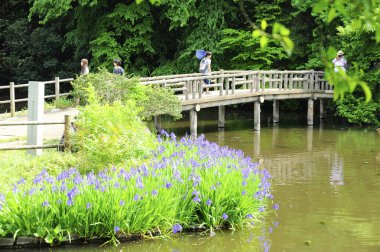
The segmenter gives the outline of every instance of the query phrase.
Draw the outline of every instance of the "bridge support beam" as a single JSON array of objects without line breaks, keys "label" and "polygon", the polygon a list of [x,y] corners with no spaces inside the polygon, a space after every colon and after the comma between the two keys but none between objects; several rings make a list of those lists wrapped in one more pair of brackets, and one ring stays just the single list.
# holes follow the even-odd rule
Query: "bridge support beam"
[{"label": "bridge support beam", "polygon": [[223,104],[222,106],[218,106],[218,128],[224,128],[225,124],[225,107]]},{"label": "bridge support beam", "polygon": [[197,137],[197,112],[194,108],[190,110],[190,131],[191,137]]},{"label": "bridge support beam", "polygon": [[307,120],[307,125],[309,125],[309,126],[313,125],[314,109],[314,100],[312,99],[308,99],[308,103]]},{"label": "bridge support beam", "polygon": [[154,122],[155,128],[157,132],[160,132],[162,128],[161,127],[161,117],[159,114],[158,116],[154,116]]},{"label": "bridge support beam", "polygon": [[325,110],[324,105],[324,100],[322,99],[320,99],[320,119],[324,119]]},{"label": "bridge support beam", "polygon": [[279,100],[274,100],[273,103],[273,123],[279,123]]},{"label": "bridge support beam", "polygon": [[254,104],[254,130],[256,131],[260,131],[260,114],[261,112],[260,103],[259,101],[255,101]]}]

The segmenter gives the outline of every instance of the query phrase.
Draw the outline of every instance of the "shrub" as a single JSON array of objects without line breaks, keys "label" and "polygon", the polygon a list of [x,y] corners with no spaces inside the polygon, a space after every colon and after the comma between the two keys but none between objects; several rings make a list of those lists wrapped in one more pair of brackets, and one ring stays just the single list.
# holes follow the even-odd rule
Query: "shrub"
[{"label": "shrub", "polygon": [[103,69],[99,73],[84,75],[80,76],[72,82],[73,88],[72,94],[81,105],[85,105],[91,103],[91,96],[94,94],[100,104],[111,104],[117,101],[121,101],[123,103],[130,101],[134,101],[137,107],[141,108],[140,112],[140,116],[149,119],[153,116],[165,114],[172,115],[175,119],[180,118],[182,109],[180,100],[174,95],[173,91],[167,88],[157,88],[147,85],[141,85],[137,77],[130,78],[110,73]]},{"label": "shrub", "polygon": [[50,109],[57,108],[62,109],[69,108],[74,106],[74,101],[71,99],[64,97],[60,97],[59,99],[55,100],[55,98],[52,102],[48,103],[45,103],[45,108]]},{"label": "shrub", "polygon": [[138,116],[138,110],[132,101],[128,101],[125,105],[117,101],[111,105],[108,104],[102,105],[95,103],[90,104],[80,109],[80,112],[76,121],[77,132],[72,137],[72,145],[82,160],[80,167],[87,170],[103,168],[128,162],[137,159],[141,159],[149,155],[156,143],[155,138]]},{"label": "shrub", "polygon": [[380,124],[376,116],[376,112],[379,108],[378,104],[372,101],[366,102],[363,97],[357,98],[350,94],[345,96],[336,102],[337,108],[336,115],[346,118],[349,123],[360,124],[358,125],[367,124]]},{"label": "shrub", "polygon": [[86,75],[82,75],[73,81],[71,83],[73,87],[73,91],[71,93],[76,99],[80,99],[80,104],[85,105],[90,102],[88,99],[90,94],[88,89],[91,85],[95,91],[95,95],[99,98],[99,102],[103,104],[107,103],[111,104],[116,101],[137,100],[143,100],[147,98],[145,92],[146,86],[140,85],[138,78],[132,78],[130,79],[123,76],[110,73],[106,69],[101,69],[99,73],[91,73]]}]

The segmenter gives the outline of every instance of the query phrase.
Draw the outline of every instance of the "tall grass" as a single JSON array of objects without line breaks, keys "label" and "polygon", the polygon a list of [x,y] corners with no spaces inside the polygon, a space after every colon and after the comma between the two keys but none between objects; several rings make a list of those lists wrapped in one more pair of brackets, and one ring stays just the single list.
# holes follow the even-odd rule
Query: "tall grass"
[{"label": "tall grass", "polygon": [[203,137],[193,140],[185,137],[178,142],[173,134],[164,133],[163,139],[159,138],[160,143],[150,162],[140,166],[106,170],[97,174],[91,173],[83,176],[74,168],[64,171],[55,178],[44,171],[35,178],[32,186],[25,185],[23,178],[18,182],[13,191],[0,196],[0,237],[13,236],[35,236],[44,238],[46,242],[53,243],[68,240],[74,234],[85,239],[104,237],[116,242],[119,235],[158,233],[162,235],[179,232],[193,226],[204,226],[213,235],[216,228],[241,228],[261,219],[272,197],[270,190],[270,177],[267,171],[260,168],[241,152],[206,141]]}]

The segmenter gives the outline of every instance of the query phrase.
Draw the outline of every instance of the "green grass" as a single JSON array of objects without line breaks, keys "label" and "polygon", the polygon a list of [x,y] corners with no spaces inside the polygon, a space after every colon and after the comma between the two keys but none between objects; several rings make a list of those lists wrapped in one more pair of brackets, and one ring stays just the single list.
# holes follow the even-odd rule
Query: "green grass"
[{"label": "green grass", "polygon": [[27,154],[25,150],[9,151],[4,151],[0,152],[0,187],[3,192],[12,189],[12,185],[17,182],[21,178],[25,178],[28,182],[43,170],[41,169],[45,169],[53,175],[58,174],[63,170],[76,165],[76,156],[67,153],[59,152],[58,153],[55,149],[43,150],[43,155],[35,157]]},{"label": "green grass", "polygon": [[16,137],[12,137],[1,139],[0,138],[0,143],[8,143],[12,142],[25,141],[27,138],[24,136],[14,136]]}]

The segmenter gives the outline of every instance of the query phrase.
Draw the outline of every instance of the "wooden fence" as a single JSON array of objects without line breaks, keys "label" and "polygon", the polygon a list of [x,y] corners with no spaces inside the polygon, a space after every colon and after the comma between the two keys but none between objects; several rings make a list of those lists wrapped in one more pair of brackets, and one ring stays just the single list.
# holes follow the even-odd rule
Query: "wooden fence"
[{"label": "wooden fence", "polygon": [[59,144],[34,145],[18,146],[10,146],[0,147],[0,151],[11,150],[22,150],[37,149],[56,148],[63,147],[65,151],[66,150],[70,150],[69,139],[70,130],[71,126],[71,119],[70,115],[65,115],[64,117],[64,121],[30,121],[8,122],[0,122],[0,127],[3,126],[17,126],[38,125],[47,125],[60,124],[64,124],[64,140],[63,145]]}]

